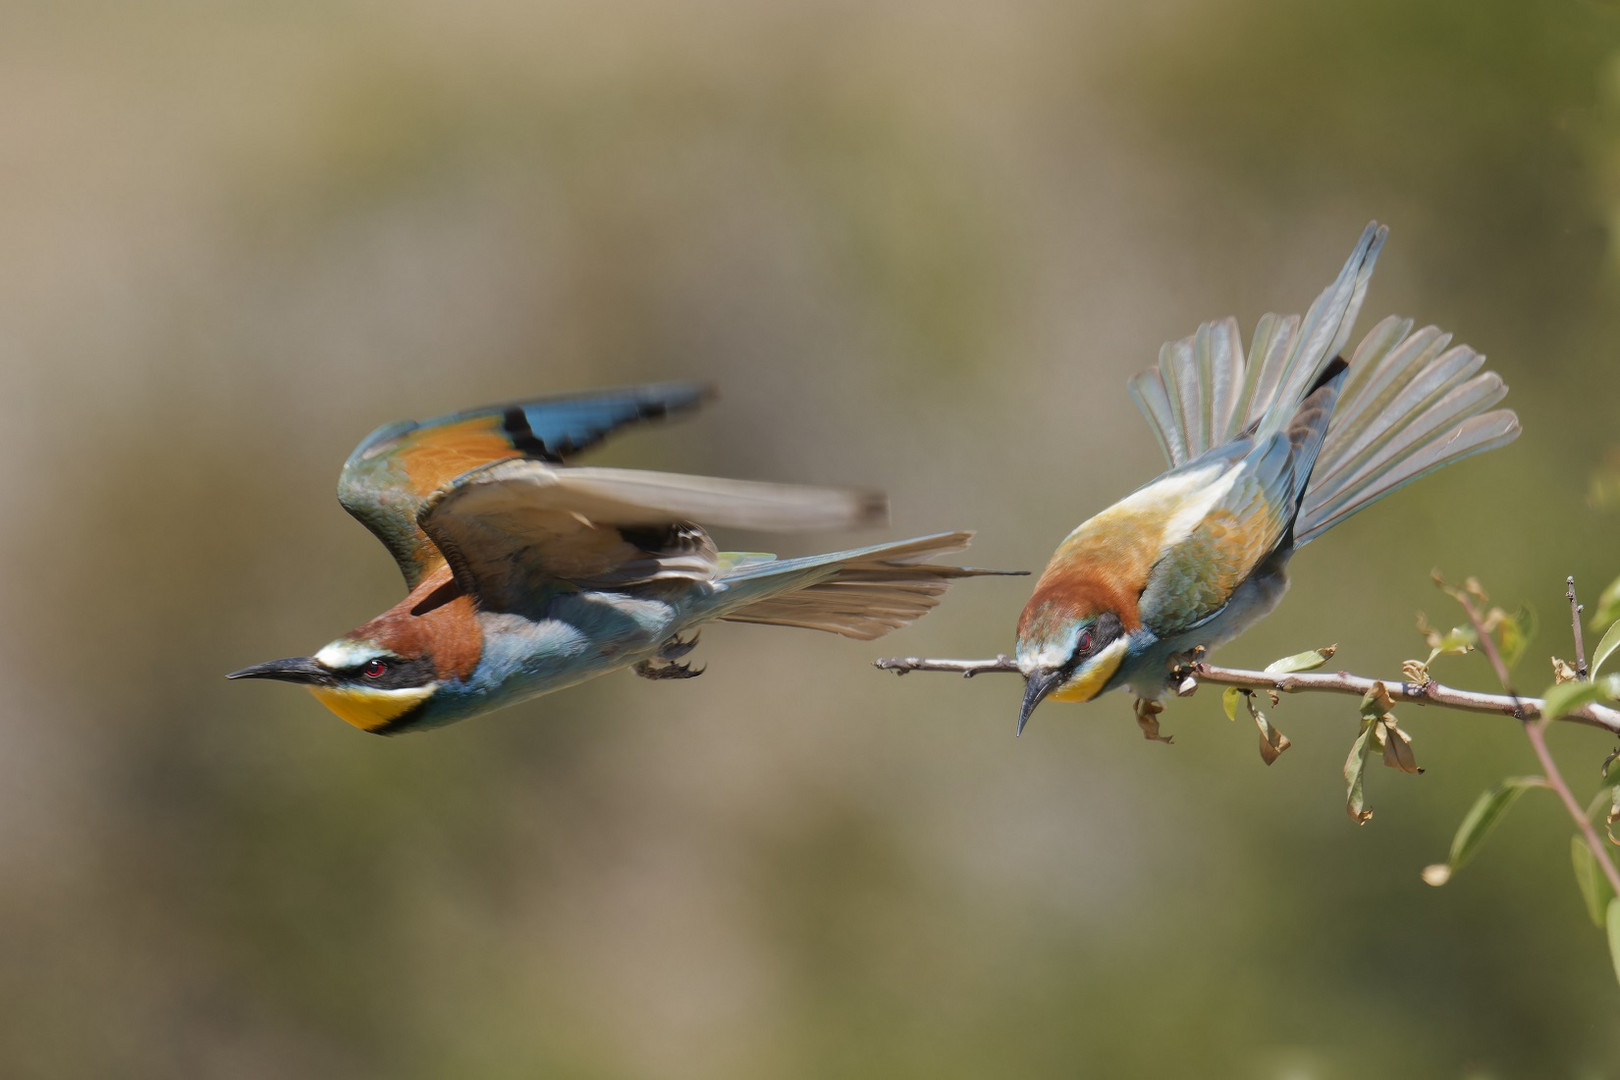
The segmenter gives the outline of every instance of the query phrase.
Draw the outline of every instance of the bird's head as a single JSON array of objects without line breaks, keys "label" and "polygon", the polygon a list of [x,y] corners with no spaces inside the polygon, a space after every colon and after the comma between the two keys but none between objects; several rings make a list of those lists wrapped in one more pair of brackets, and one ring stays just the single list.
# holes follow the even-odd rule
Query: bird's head
[{"label": "bird's head", "polygon": [[445,681],[464,680],[478,663],[483,643],[471,601],[456,588],[447,570],[426,580],[396,607],[329,644],[310,657],[275,660],[230,673],[227,678],[267,678],[303,685],[332,712],[358,729],[377,734],[394,734],[418,727]]},{"label": "bird's head", "polygon": [[1025,610],[1018,629],[1017,666],[1026,679],[1026,690],[1017,726],[1020,735],[1034,708],[1047,698],[1063,701],[1089,701],[1103,691],[1117,672],[1125,656],[1130,641],[1120,614],[1109,610],[1100,611],[1038,595]]},{"label": "bird's head", "polygon": [[363,731],[385,734],[404,729],[439,689],[439,681],[432,655],[405,655],[388,644],[349,635],[332,642],[310,657],[270,661],[234,672],[227,678],[266,678],[302,684],[337,716]]}]

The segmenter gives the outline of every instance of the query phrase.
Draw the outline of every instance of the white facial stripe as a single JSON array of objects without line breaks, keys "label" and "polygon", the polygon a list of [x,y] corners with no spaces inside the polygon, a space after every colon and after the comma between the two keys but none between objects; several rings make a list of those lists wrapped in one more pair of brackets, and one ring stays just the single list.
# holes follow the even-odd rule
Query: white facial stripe
[{"label": "white facial stripe", "polygon": [[[1037,671],[1054,671],[1067,665],[1072,656],[1072,651],[1066,652],[1058,645],[1051,645],[1035,653],[1019,656],[1018,661],[1019,671],[1027,677]],[[1123,634],[1077,667],[1076,674],[1069,682],[1070,686],[1084,678],[1084,673],[1092,669],[1105,657],[1111,659],[1123,652],[1129,644],[1128,636]]]},{"label": "white facial stripe", "polygon": [[345,640],[341,640],[330,643],[315,654],[313,660],[330,670],[343,670],[356,667],[379,655],[379,651],[375,647]]},{"label": "white facial stripe", "polygon": [[1066,652],[1060,647],[1056,645],[1050,645],[1034,655],[1031,667],[1037,669],[1052,670],[1064,666],[1072,655],[1072,651]]}]

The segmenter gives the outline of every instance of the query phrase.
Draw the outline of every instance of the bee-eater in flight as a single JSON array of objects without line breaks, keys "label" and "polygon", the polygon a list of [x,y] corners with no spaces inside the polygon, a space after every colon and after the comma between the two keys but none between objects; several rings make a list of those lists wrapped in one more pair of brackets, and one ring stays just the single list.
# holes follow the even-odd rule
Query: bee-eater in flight
[{"label": "bee-eater in flight", "polygon": [[1246,358],[1235,319],[1206,323],[1192,336],[1163,346],[1158,365],[1131,379],[1130,390],[1169,460],[1170,470],[1080,525],[1058,547],[1018,621],[1016,657],[1027,684],[1017,730],[1043,700],[1090,701],[1108,689],[1128,688],[1137,696],[1139,717],[1165,694],[1174,658],[1228,641],[1275,608],[1287,586],[1287,565],[1296,550],[1389,493],[1435,469],[1514,440],[1521,428],[1512,410],[1494,408],[1507,388],[1482,355],[1431,325],[1412,332],[1412,321],[1391,316],[1378,323],[1344,360],[1344,350],[1388,229],[1369,223],[1340,274],[1303,316],[1263,316]]},{"label": "bee-eater in flight", "polygon": [[710,395],[698,384],[666,384],[513,403],[380,428],[352,452],[339,479],[339,501],[389,548],[404,576],[408,594],[399,604],[307,657],[267,662],[232,673],[229,678],[267,678],[302,684],[339,717],[368,733],[391,734],[445,725],[628,667],[649,678],[685,678],[701,673],[680,661],[695,645],[699,626],[713,620],[805,627],[868,641],[916,619],[934,606],[952,579],[995,572],[918,561],[967,546],[971,533],[951,532],[831,554],[780,560],[769,554],[720,552],[701,524],[786,532],[868,525],[886,518],[885,498],[870,492],[720,479],[614,468],[567,467],[564,461],[626,425],[689,411]]}]

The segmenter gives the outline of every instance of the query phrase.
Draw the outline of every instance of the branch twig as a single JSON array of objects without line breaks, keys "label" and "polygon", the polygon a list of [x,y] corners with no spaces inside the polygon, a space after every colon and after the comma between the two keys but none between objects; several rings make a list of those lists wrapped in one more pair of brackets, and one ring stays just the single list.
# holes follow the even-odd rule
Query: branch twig
[{"label": "branch twig", "polygon": [[904,675],[914,671],[934,671],[960,674],[965,678],[971,678],[979,674],[989,673],[1018,672],[1016,662],[1010,657],[1002,654],[990,660],[925,659],[916,657],[900,658],[885,658],[874,661],[874,667]]},{"label": "branch twig", "polygon": [[1570,603],[1576,663],[1575,667],[1577,678],[1584,679],[1588,677],[1588,668],[1585,656],[1581,620],[1583,605],[1579,604],[1576,593],[1574,577],[1571,575],[1566,578],[1566,598]]},{"label": "branch twig", "polygon": [[[1557,794],[1566,807],[1584,840],[1615,892],[1620,895],[1620,871],[1596,831],[1585,809],[1578,803],[1557,767],[1545,739],[1546,719],[1519,714],[1524,721],[1523,728],[1541,765],[1546,782]],[[1492,664],[1503,687],[1512,695],[1508,670],[1478,610],[1465,589],[1451,592],[1463,608],[1477,633],[1479,645]],[[1579,605],[1575,598],[1572,575],[1567,581],[1567,596],[1575,613],[1574,631],[1578,653],[1580,649]],[[1578,670],[1585,669],[1584,660],[1579,660]]]},{"label": "branch twig", "polygon": [[[1461,711],[1514,717],[1521,708],[1527,717],[1540,719],[1542,700],[1454,689],[1432,682],[1421,684],[1392,679],[1380,680],[1352,675],[1346,672],[1279,674],[1214,666],[1204,662],[1191,665],[1184,673],[1196,682],[1283,693],[1330,693],[1362,697],[1378,682],[1382,682],[1394,701],[1422,705],[1437,705]],[[1004,655],[988,660],[888,658],[875,661],[873,666],[903,675],[914,670],[956,673],[970,678],[979,674],[1017,672],[1016,662]],[[1594,704],[1577,709],[1560,720],[1584,724],[1620,735],[1620,711]]]},{"label": "branch twig", "polygon": [[[1473,582],[1458,590],[1436,579],[1460,604],[1473,626],[1480,650],[1484,652],[1506,693],[1502,695],[1452,689],[1431,681],[1376,680],[1347,673],[1272,673],[1215,667],[1196,658],[1174,671],[1168,682],[1179,696],[1190,696],[1201,682],[1250,690],[1266,690],[1281,693],[1323,692],[1362,697],[1381,683],[1392,701],[1423,705],[1437,705],[1459,711],[1511,716],[1519,719],[1543,770],[1544,779],[1564,803],[1588,849],[1616,893],[1620,895],[1620,870],[1594,827],[1588,812],[1579,805],[1552,757],[1544,735],[1548,723],[1543,699],[1520,697],[1512,687],[1509,671],[1478,607],[1469,596],[1471,592],[1483,601],[1484,595]],[[873,666],[903,675],[913,671],[944,671],[970,678],[978,674],[1018,672],[1016,661],[1004,654],[989,660],[925,659],[916,657],[878,659]],[[1620,736],[1620,710],[1589,703],[1556,719],[1589,725]],[[1572,576],[1566,579],[1566,597],[1570,603],[1578,676],[1588,677],[1580,621],[1581,610]]]}]

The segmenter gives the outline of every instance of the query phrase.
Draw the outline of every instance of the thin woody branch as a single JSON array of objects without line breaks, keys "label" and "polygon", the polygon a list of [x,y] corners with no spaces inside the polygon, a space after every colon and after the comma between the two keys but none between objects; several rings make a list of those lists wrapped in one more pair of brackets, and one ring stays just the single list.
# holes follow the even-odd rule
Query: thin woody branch
[{"label": "thin woody branch", "polygon": [[1570,604],[1576,664],[1575,671],[1578,678],[1585,679],[1588,675],[1588,668],[1584,650],[1581,616],[1585,607],[1579,603],[1575,588],[1574,576],[1570,575],[1566,579],[1566,598]]},{"label": "thin woody branch", "polygon": [[[1250,689],[1274,690],[1279,693],[1322,692],[1361,697],[1381,681],[1393,701],[1421,705],[1436,705],[1462,711],[1517,717],[1521,707],[1527,719],[1540,718],[1543,704],[1542,699],[1459,690],[1430,681],[1422,684],[1393,680],[1377,680],[1345,673],[1303,673],[1278,675],[1199,664],[1190,669],[1191,676],[1198,681]],[[1563,716],[1560,720],[1594,726],[1620,736],[1620,711],[1597,705],[1588,705]]]},{"label": "thin woody branch", "polygon": [[[1199,682],[1257,690],[1271,690],[1281,693],[1329,693],[1361,697],[1381,681],[1393,701],[1421,705],[1436,705],[1461,711],[1515,717],[1521,707],[1527,719],[1540,718],[1543,703],[1540,699],[1460,690],[1432,682],[1419,684],[1396,679],[1379,680],[1345,673],[1310,673],[1276,674],[1196,663],[1185,668],[1176,693],[1185,696],[1193,692]],[[912,671],[948,672],[968,677],[989,673],[1017,672],[1016,662],[1003,654],[988,660],[889,658],[874,661],[876,667],[903,675]],[[1620,711],[1591,703],[1575,710],[1559,719],[1595,727],[1620,736]]]},{"label": "thin woody branch", "polygon": [[979,674],[1008,672],[1015,674],[1018,670],[1016,663],[1012,658],[1002,654],[990,660],[925,659],[916,657],[900,658],[883,658],[874,661],[874,667],[904,675],[914,671],[951,672],[969,679]]},{"label": "thin woody branch", "polygon": [[[1523,728],[1542,767],[1545,780],[1564,804],[1581,836],[1614,891],[1620,895],[1620,871],[1596,831],[1588,815],[1575,798],[1552,756],[1545,738],[1545,721],[1533,718],[1516,709],[1514,713],[1524,720]],[[1517,704],[1521,701],[1512,691],[1506,664],[1487,629],[1477,606],[1464,589],[1453,594],[1463,608],[1478,635],[1480,645],[1496,670],[1501,683]],[[1579,619],[1580,608],[1575,592],[1573,576],[1567,578],[1567,596],[1571,605],[1579,672],[1586,675]]]}]

